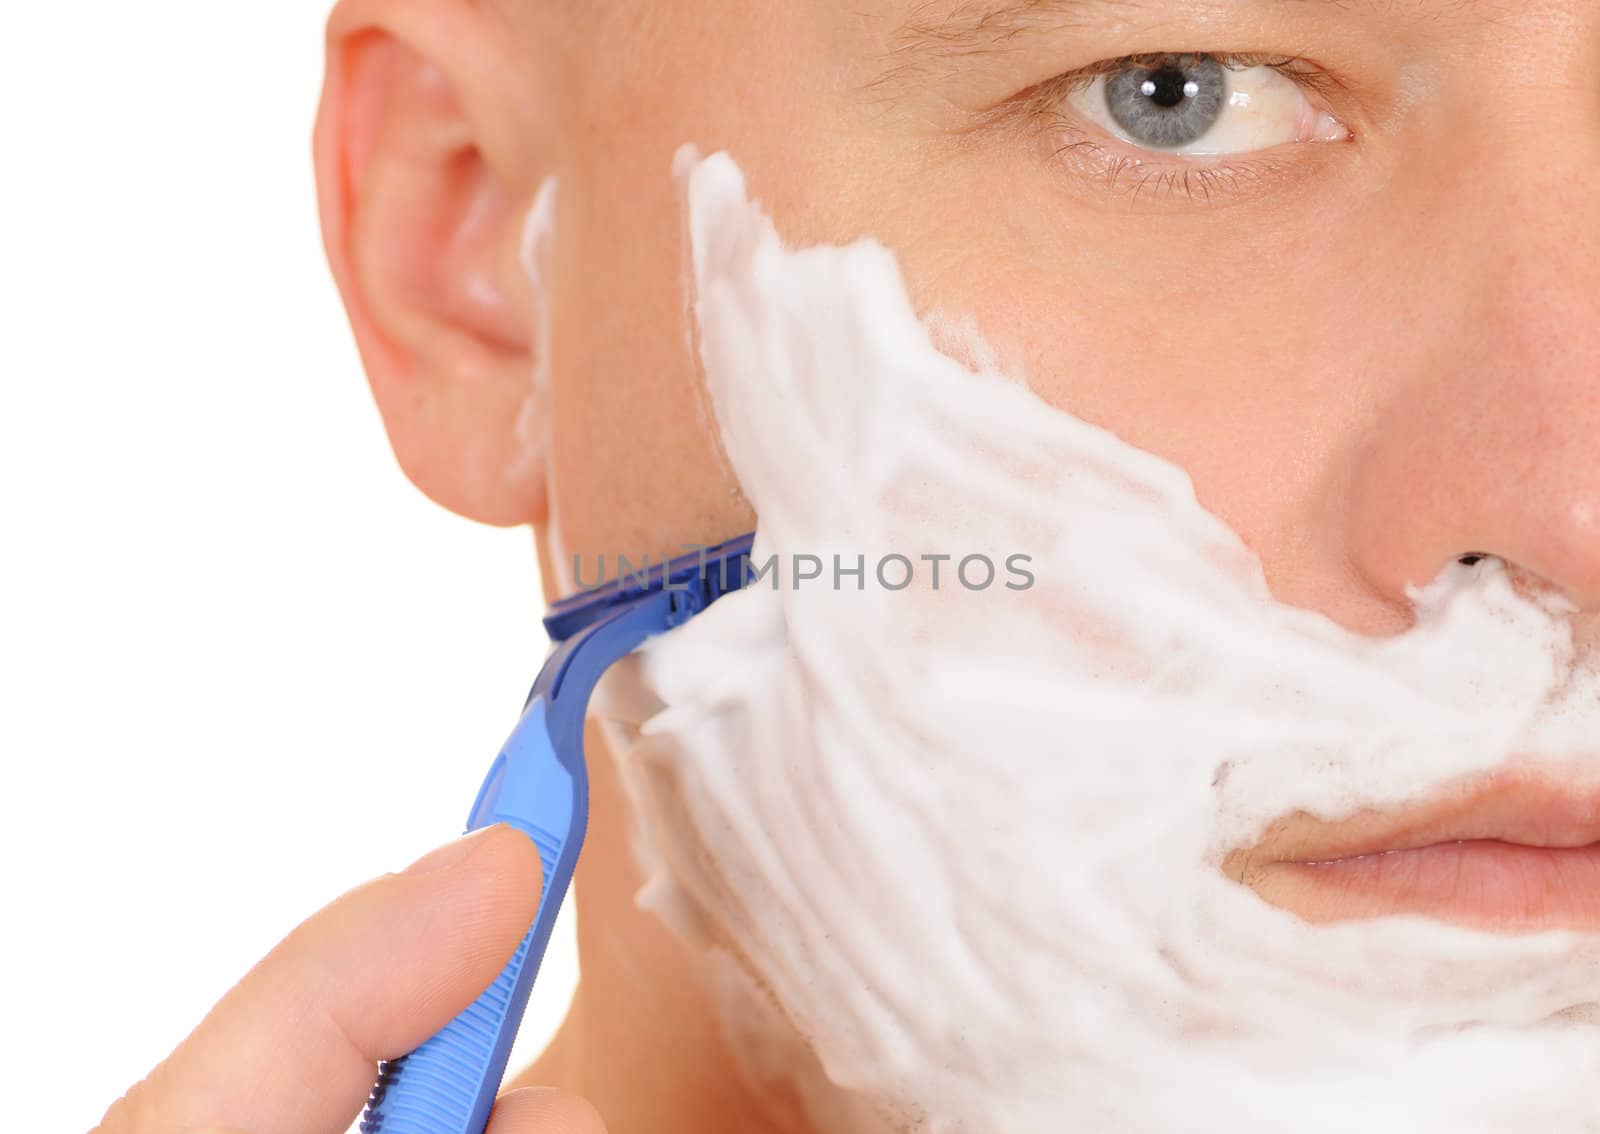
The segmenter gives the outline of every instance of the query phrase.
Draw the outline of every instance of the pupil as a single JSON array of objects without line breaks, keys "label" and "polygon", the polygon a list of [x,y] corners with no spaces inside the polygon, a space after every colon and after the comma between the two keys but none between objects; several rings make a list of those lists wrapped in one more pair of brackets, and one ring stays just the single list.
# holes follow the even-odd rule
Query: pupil
[{"label": "pupil", "polygon": [[1141,92],[1151,98],[1159,107],[1170,108],[1182,102],[1186,94],[1186,82],[1182,71],[1169,66],[1151,73],[1141,86]]},{"label": "pupil", "polygon": [[1164,60],[1155,58],[1115,73],[1104,82],[1106,110],[1120,128],[1137,144],[1170,149],[1188,144],[1205,135],[1222,115],[1228,95],[1227,67],[1202,54],[1182,54]]}]

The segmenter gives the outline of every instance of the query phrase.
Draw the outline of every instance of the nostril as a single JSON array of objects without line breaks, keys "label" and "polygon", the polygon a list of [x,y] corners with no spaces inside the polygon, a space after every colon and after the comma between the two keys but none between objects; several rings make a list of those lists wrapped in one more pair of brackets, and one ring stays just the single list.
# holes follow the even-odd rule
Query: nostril
[{"label": "nostril", "polygon": [[1458,562],[1463,565],[1470,566],[1475,564],[1482,559],[1487,557],[1485,553],[1469,553],[1458,557]]}]

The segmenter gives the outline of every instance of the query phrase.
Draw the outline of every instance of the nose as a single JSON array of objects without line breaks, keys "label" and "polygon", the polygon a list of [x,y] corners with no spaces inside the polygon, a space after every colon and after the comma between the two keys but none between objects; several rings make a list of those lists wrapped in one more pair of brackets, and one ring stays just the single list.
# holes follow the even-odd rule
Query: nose
[{"label": "nose", "polygon": [[1399,601],[1407,583],[1426,584],[1452,559],[1487,554],[1506,560],[1526,586],[1559,592],[1578,606],[1577,633],[1600,644],[1600,191],[1600,137],[1587,128],[1591,116],[1573,114],[1536,139],[1524,133],[1513,147],[1487,141],[1450,190],[1432,194],[1437,205],[1412,233],[1420,267],[1404,297],[1407,343],[1399,353],[1404,371],[1385,383],[1353,470],[1347,545],[1355,568],[1380,592]]}]

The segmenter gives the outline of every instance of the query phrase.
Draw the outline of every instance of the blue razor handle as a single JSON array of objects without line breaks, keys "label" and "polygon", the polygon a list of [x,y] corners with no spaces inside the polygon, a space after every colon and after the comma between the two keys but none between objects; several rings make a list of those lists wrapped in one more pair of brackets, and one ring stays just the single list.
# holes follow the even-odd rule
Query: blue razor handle
[{"label": "blue razor handle", "polygon": [[482,1134],[502,1080],[509,1052],[582,845],[588,813],[588,780],[583,751],[583,727],[590,694],[606,669],[654,635],[684,623],[716,599],[745,585],[752,534],[657,565],[554,604],[543,620],[553,646],[531,690],[520,719],[491,766],[468,817],[467,831],[503,822],[525,832],[537,847],[543,870],[543,886],[533,924],[500,974],[476,1001],[410,1054],[382,1063],[359,1128],[362,1134]]}]

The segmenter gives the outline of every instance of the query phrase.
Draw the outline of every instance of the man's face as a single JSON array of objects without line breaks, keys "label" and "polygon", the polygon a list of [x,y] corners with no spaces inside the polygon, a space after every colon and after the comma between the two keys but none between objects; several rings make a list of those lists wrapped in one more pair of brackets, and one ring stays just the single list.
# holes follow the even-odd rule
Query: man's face
[{"label": "man's face", "polygon": [[[1591,182],[1600,166],[1600,13],[1590,4],[1171,2],[673,4],[580,19],[561,95],[576,130],[559,164],[563,221],[551,263],[555,575],[576,555],[677,549],[686,532],[707,540],[751,527],[711,445],[685,313],[679,189],[667,172],[680,143],[730,151],[786,240],[799,245],[874,236],[896,252],[919,311],[969,320],[1048,401],[1186,469],[1200,498],[1260,557],[1275,595],[1372,636],[1399,633],[1411,621],[1404,586],[1425,583],[1452,559],[1479,551],[1503,557],[1527,586],[1561,590],[1580,606],[1578,640],[1592,643],[1600,591],[1600,319],[1600,201]],[[1273,880],[1271,899],[1316,917],[1350,908]],[[1274,836],[1277,847],[1296,844],[1298,819]]]},{"label": "man's face", "polygon": [[[715,464],[684,466],[683,443],[707,432],[685,327],[679,191],[668,171],[680,143],[730,151],[787,240],[800,244],[874,236],[896,252],[920,309],[970,318],[1048,400],[1186,468],[1201,498],[1262,557],[1277,595],[1371,634],[1405,626],[1404,582],[1424,582],[1453,556],[1494,552],[1590,606],[1600,592],[1594,443],[1600,418],[1599,199],[1591,184],[1600,153],[1600,11],[1580,0],[1541,3],[1117,2],[807,3],[615,5],[576,18],[558,92],[569,131],[554,162],[564,213],[551,274],[556,503],[568,552],[675,546],[687,532],[739,528]],[[1172,52],[1246,57],[1226,79],[1252,96],[1193,114],[1186,128],[1215,124],[1199,142],[1157,150],[1114,122],[1158,104],[1138,88],[1132,65],[1073,83],[1121,56]],[[1219,69],[1193,66],[1154,77],[1194,81],[1209,96]]]},{"label": "man's face", "polygon": [[[1586,0],[1373,0],[1030,0],[772,0],[765,2],[342,0],[318,144],[328,245],[400,463],[435,498],[481,520],[538,525],[549,597],[574,589],[574,563],[668,554],[751,530],[757,520],[720,450],[691,320],[682,187],[671,171],[680,146],[730,153],[790,246],[875,239],[893,251],[918,312],[942,327],[970,328],[1047,402],[1187,471],[1200,502],[1241,536],[1280,602],[1321,612],[1357,635],[1396,637],[1415,620],[1408,593],[1461,556],[1500,557],[1519,587],[1569,599],[1574,643],[1592,661],[1600,635],[1600,197],[1600,10]],[[1261,857],[1341,840],[1295,814],[1272,832],[1269,849],[1226,868],[1270,900],[1316,919],[1381,912],[1261,871]],[[610,823],[623,805],[603,761],[593,764],[598,802],[579,884],[592,912],[613,889],[630,910],[635,882]],[[530,290],[518,262],[523,216],[552,181],[557,209]]]}]

